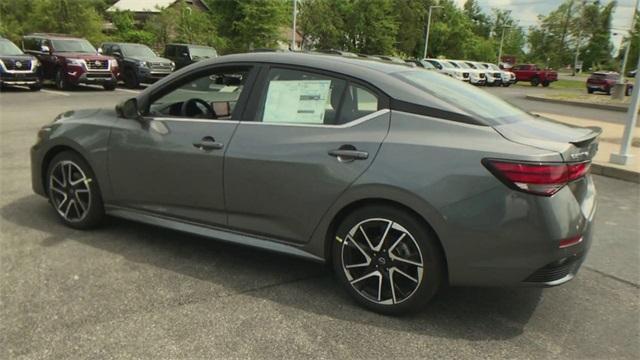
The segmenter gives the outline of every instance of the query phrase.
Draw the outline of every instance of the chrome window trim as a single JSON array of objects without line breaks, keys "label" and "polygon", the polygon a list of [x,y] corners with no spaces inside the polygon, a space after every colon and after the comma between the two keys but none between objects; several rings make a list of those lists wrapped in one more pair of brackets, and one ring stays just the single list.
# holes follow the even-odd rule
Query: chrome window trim
[{"label": "chrome window trim", "polygon": [[216,123],[237,124],[241,122],[238,120],[232,120],[204,119],[187,118],[179,117],[155,117],[149,116],[148,119],[155,121],[164,121],[183,122],[206,123]]},{"label": "chrome window trim", "polygon": [[197,119],[177,117],[147,117],[151,120],[160,121],[189,122],[208,123],[240,123],[250,125],[267,125],[278,126],[301,127],[328,128],[349,128],[363,123],[374,118],[391,112],[389,109],[381,109],[347,123],[338,125],[311,124],[291,123],[267,123],[252,121],[228,120],[206,119]]},{"label": "chrome window trim", "polygon": [[295,127],[301,127],[324,128],[348,128],[356,126],[376,117],[381,116],[390,112],[390,109],[381,109],[372,113],[359,118],[353,120],[347,123],[338,125],[324,124],[315,124],[293,123],[283,122],[273,123],[258,121],[243,121],[243,124],[252,125],[282,126]]}]

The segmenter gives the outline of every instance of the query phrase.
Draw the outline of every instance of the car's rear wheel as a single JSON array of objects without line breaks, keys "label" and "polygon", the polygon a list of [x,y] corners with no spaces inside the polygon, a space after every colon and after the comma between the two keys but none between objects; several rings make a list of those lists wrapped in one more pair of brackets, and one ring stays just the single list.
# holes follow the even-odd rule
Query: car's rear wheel
[{"label": "car's rear wheel", "polygon": [[374,311],[387,314],[398,314],[415,311],[423,308],[440,287],[443,275],[443,257],[435,237],[422,220],[408,212],[394,207],[377,205],[359,209],[345,217],[337,229],[336,234],[332,241],[333,266],[337,277],[350,295],[360,304]]},{"label": "car's rear wheel", "polygon": [[593,94],[594,92],[594,90],[590,88],[587,88],[587,92],[590,94]]},{"label": "car's rear wheel", "polygon": [[79,229],[86,229],[94,227],[100,224],[104,217],[104,209],[99,187],[93,171],[83,158],[74,152],[64,151],[54,157],[48,166],[46,180],[47,189],[50,202],[60,219],[68,226]]},{"label": "car's rear wheel", "polygon": [[107,83],[103,84],[103,88],[108,91],[114,91],[116,88],[116,82],[112,82],[114,83]]},{"label": "car's rear wheel", "polygon": [[136,75],[131,69],[127,69],[124,73],[124,78],[125,86],[128,88],[134,89],[139,87],[140,83]]},{"label": "car's rear wheel", "polygon": [[544,87],[548,87],[550,85],[550,81],[546,80],[542,81],[542,86]]}]

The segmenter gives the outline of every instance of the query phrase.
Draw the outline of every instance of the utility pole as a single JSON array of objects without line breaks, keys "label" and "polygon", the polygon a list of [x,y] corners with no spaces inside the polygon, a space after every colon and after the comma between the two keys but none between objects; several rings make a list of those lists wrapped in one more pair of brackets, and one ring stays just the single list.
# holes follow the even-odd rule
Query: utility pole
[{"label": "utility pole", "polygon": [[561,48],[564,49],[566,34],[568,29],[568,25],[571,17],[571,11],[573,7],[574,1],[575,0],[571,0],[568,6],[564,24],[563,26],[563,30],[561,38]]},{"label": "utility pole", "polygon": [[297,0],[293,0],[293,18],[292,33],[292,37],[291,50],[295,51],[296,49],[296,30],[297,10]]},{"label": "utility pole", "polygon": [[503,45],[504,37],[506,28],[507,29],[512,27],[510,26],[502,26],[502,32],[498,55],[497,64],[499,66],[501,61]]},{"label": "utility pole", "polygon": [[426,34],[425,39],[425,44],[423,58],[427,58],[427,54],[429,39],[430,25],[431,21],[432,9],[435,8],[442,8],[442,6],[440,6],[434,5],[436,6],[431,6],[429,7],[428,18]]}]

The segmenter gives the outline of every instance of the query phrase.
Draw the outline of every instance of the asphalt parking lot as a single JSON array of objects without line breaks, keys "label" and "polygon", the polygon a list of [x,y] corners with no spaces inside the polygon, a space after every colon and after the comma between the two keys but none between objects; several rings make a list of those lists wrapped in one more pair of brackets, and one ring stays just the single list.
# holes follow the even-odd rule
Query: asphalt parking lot
[{"label": "asphalt parking lot", "polygon": [[595,176],[600,199],[593,247],[578,277],[564,286],[547,289],[513,288],[446,288],[423,312],[407,317],[384,317],[359,308],[342,292],[322,265],[113,218],[104,227],[87,233],[62,226],[46,201],[31,192],[28,150],[35,140],[37,129],[63,111],[76,108],[111,107],[137,91],[124,89],[108,92],[91,88],[62,92],[49,88],[39,94],[15,89],[0,94],[0,358],[106,359],[111,358],[264,358],[268,359],[337,358],[375,359],[388,358],[503,358],[638,359],[640,352],[640,185]]}]

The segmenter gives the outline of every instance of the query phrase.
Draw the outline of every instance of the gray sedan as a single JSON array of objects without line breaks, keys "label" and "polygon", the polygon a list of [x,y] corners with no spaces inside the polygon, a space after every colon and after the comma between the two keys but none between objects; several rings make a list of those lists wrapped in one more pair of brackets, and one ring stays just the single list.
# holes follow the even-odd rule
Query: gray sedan
[{"label": "gray sedan", "polygon": [[48,198],[60,220],[73,228],[86,229],[99,225],[106,214],[327,263],[333,268],[337,279],[357,302],[377,312],[394,314],[421,309],[441,286],[553,286],[574,278],[590,246],[596,202],[589,166],[596,150],[599,129],[574,128],[545,121],[521,111],[487,93],[438,73],[400,64],[327,55],[286,53],[254,53],[218,57],[181,69],[114,108],[65,112],[41,129],[31,152],[33,189]]}]

